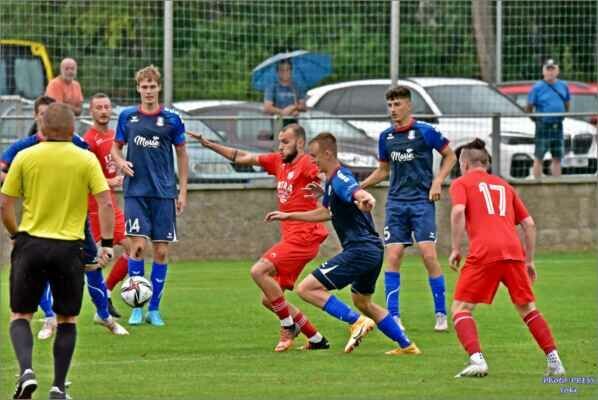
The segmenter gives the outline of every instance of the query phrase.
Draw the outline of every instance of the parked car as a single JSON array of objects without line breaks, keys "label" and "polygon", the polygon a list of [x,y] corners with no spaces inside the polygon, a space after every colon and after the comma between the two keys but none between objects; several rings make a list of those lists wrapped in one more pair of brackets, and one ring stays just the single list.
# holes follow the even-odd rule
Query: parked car
[{"label": "parked car", "polygon": [[[576,81],[567,81],[571,96],[570,107],[570,112],[598,112],[598,86]],[[513,81],[511,82],[504,82],[497,85],[498,90],[502,93],[508,96],[520,106],[526,107],[528,94],[536,81]],[[587,117],[572,117],[574,118],[581,119],[591,123],[595,126],[598,126],[598,114]]]},{"label": "parked car", "polygon": [[[501,132],[501,159],[500,174],[505,177],[516,178],[530,178],[533,161],[535,127],[533,122],[520,107],[485,82],[473,79],[451,78],[409,78],[397,82],[411,90],[414,114],[425,116],[422,120],[432,123],[451,141],[452,146],[456,147],[477,137],[483,138],[491,149],[492,119],[486,116],[493,113],[501,113],[509,116],[500,118]],[[392,82],[388,79],[343,82],[310,89],[306,103],[311,109],[328,112],[335,115],[356,116],[348,121],[353,125],[363,130],[370,136],[377,139],[380,132],[389,126],[386,103],[384,95]],[[562,162],[564,174],[596,174],[598,168],[597,157],[596,128],[585,122],[566,117],[564,122],[566,149]],[[545,162],[545,172],[548,172],[549,159],[547,154]],[[439,163],[439,157],[435,156],[435,168]],[[465,116],[450,116],[460,114]]]},{"label": "parked car", "polygon": [[[189,183],[235,183],[254,184],[258,182],[272,182],[273,180],[262,168],[250,166],[241,166],[234,164],[229,160],[210,150],[205,148],[192,138],[187,141],[187,151],[189,159]],[[185,124],[186,129],[195,132],[200,133],[209,139],[213,141],[229,145],[222,136],[215,132],[201,121],[197,119],[185,119],[188,115],[183,112],[177,111],[181,116]],[[92,121],[88,119],[83,119],[78,132],[82,137],[86,130],[92,125]],[[110,125],[114,129],[115,129],[119,113],[125,107],[115,107]],[[251,148],[246,149],[252,151],[259,152],[259,149]]]},{"label": "parked car", "polygon": [[8,39],[0,39],[0,95],[17,95],[32,100],[43,94],[48,83],[53,77],[52,66],[48,54],[44,45],[40,43],[26,40]]},{"label": "parked car", "polygon": [[2,151],[15,141],[28,135],[32,128],[35,122],[33,115],[33,101],[17,96],[0,96],[0,151]]},{"label": "parked car", "polygon": [[[175,107],[195,116],[200,116],[207,125],[220,134],[226,137],[228,143],[239,145],[248,145],[259,148],[263,151],[272,151],[276,149],[277,143],[277,131],[280,123],[273,118],[265,119],[261,103],[233,101],[188,101],[175,103]],[[376,141],[370,138],[361,130],[327,113],[314,110],[299,115],[299,123],[304,127],[308,141],[321,132],[329,132],[334,134],[338,141],[338,157],[341,162],[352,170],[358,179],[363,179],[378,166]]]}]

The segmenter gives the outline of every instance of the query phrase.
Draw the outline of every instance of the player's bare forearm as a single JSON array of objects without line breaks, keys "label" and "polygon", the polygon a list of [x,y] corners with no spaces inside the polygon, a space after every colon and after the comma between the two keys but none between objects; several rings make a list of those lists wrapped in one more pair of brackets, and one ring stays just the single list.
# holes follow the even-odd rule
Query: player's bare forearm
[{"label": "player's bare forearm", "polygon": [[179,192],[185,194],[185,196],[187,192],[188,180],[189,159],[185,144],[180,146],[176,146],[177,163],[179,180]]},{"label": "player's bare forearm", "polygon": [[442,156],[441,164],[439,170],[434,179],[436,181],[441,185],[449,175],[457,161],[455,153],[451,147],[447,145],[440,153]]},{"label": "player's bare forearm", "polygon": [[204,139],[206,143],[202,142],[203,145],[208,148],[233,162],[240,165],[259,165],[257,155],[244,151],[234,148],[226,146]]},{"label": "player's bare forearm", "polygon": [[535,223],[532,217],[528,215],[528,217],[521,221],[520,225],[523,231],[523,235],[524,247],[526,255],[526,263],[530,263],[533,262],[535,254],[536,234],[536,228]]},{"label": "player's bare forearm", "polygon": [[100,223],[100,231],[102,239],[113,239],[114,225],[114,213],[112,201],[110,191],[104,191],[94,195],[98,205],[98,212]]},{"label": "player's bare forearm", "polygon": [[302,212],[293,212],[289,213],[288,219],[293,220],[307,222],[322,222],[327,221],[331,219],[330,213],[328,209],[324,207],[319,207],[313,210]]},{"label": "player's bare forearm", "polygon": [[378,167],[364,180],[360,184],[360,188],[364,189],[368,187],[373,186],[381,182],[386,179],[389,175],[390,171],[389,163],[387,162],[380,161]]},{"label": "player's bare forearm", "polygon": [[2,194],[0,196],[0,212],[3,224],[5,227],[9,235],[13,235],[17,233],[17,224],[15,208],[16,198]]}]

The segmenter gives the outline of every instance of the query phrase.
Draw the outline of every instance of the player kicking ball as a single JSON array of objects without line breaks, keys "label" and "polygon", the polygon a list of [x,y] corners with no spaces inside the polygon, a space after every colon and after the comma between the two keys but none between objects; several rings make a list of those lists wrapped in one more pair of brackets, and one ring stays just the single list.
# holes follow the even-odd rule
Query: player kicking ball
[{"label": "player kicking ball", "polygon": [[[452,307],[453,321],[458,338],[470,357],[469,365],[454,377],[482,377],[488,375],[488,365],[482,353],[475,321],[471,313],[478,303],[491,304],[500,282],[506,286],[516,309],[547,358],[546,376],[560,376],[566,373],[559,357],[551,331],[545,319],[536,308],[531,283],[537,278],[534,263],[535,239],[535,225],[524,204],[510,185],[502,179],[488,173],[489,155],[482,140],[477,139],[461,147],[459,160],[462,176],[451,183],[450,192],[453,206],[451,214],[452,248],[449,260],[452,269],[458,271],[461,259],[461,246],[466,229],[470,244],[469,253],[460,273],[456,286]],[[524,236],[525,252],[522,247],[515,225],[522,225]]]},{"label": "player kicking ball", "polygon": [[[301,212],[287,212],[275,211],[267,214],[266,221],[283,221],[290,220],[310,222],[320,222],[331,220],[343,248],[342,252],[323,264],[299,284],[297,292],[302,299],[322,309],[332,316],[351,325],[351,335],[344,349],[346,353],[352,352],[376,325],[388,337],[398,343],[399,347],[386,353],[390,355],[422,354],[415,343],[411,342],[388,311],[372,302],[371,298],[382,266],[384,252],[382,243],[375,229],[373,220],[370,212],[375,205],[375,199],[370,193],[360,188],[350,170],[341,166],[337,158],[337,147],[334,135],[327,133],[321,133],[309,142],[309,151],[319,168],[327,176],[322,206],[314,210]],[[351,284],[353,303],[365,316],[358,313],[329,292],[341,289]]]}]

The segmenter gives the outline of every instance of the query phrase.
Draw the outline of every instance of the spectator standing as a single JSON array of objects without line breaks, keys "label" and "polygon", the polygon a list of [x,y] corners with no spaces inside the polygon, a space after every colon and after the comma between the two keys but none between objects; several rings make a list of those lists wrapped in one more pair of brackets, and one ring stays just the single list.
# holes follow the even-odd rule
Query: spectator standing
[{"label": "spectator standing", "polygon": [[83,95],[81,87],[78,81],[75,80],[77,73],[77,64],[75,60],[71,58],[64,58],[60,65],[60,75],[49,82],[45,94],[55,99],[57,102],[69,105],[76,116],[80,115],[82,111]]}]

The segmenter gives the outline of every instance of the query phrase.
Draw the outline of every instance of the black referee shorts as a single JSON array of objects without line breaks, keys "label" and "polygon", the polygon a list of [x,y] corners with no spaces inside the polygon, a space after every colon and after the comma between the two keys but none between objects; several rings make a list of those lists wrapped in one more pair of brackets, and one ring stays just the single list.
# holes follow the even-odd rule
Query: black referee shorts
[{"label": "black referee shorts", "polygon": [[79,314],[82,303],[84,280],[84,271],[82,267],[82,242],[40,238],[31,236],[22,232],[17,234],[11,256],[10,287],[10,307],[13,312],[22,313],[32,313],[36,311],[46,283],[49,281],[54,301],[53,309],[56,314],[67,316],[75,316]]}]

